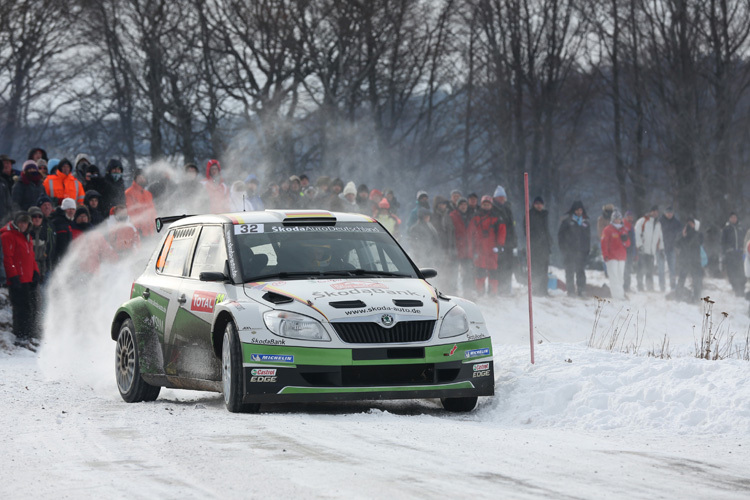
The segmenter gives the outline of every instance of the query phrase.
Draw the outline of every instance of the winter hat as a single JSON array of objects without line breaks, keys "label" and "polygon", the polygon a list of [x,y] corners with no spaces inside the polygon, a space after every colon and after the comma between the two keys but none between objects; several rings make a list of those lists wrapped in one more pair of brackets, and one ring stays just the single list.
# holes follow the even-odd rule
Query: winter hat
[{"label": "winter hat", "polygon": [[13,220],[15,225],[18,226],[18,224],[22,222],[31,223],[31,217],[29,213],[25,211],[18,211],[14,216]]},{"label": "winter hat", "polygon": [[295,181],[299,182],[300,180],[300,178],[296,175],[291,175],[288,180],[291,182]]},{"label": "winter hat", "polygon": [[77,155],[75,159],[75,162],[76,168],[80,162],[84,160],[90,164],[93,162],[91,160],[88,154],[81,153]]},{"label": "winter hat", "polygon": [[8,161],[12,163],[10,164],[15,164],[16,162],[17,161],[11,158],[7,155],[0,155],[0,162],[4,161]]},{"label": "winter hat", "polygon": [[475,193],[472,192],[467,196],[467,200],[471,198],[479,198],[479,196]]},{"label": "winter hat", "polygon": [[356,195],[357,193],[356,187],[353,181],[349,181],[346,185],[343,190],[343,193],[346,197],[346,195],[351,194]]},{"label": "winter hat", "polygon": [[342,189],[344,188],[344,182],[338,177],[334,179],[331,184],[331,187],[338,186]]},{"label": "winter hat", "polygon": [[316,182],[316,186],[319,187],[330,186],[331,184],[331,178],[328,176],[322,176],[318,178]]},{"label": "winter hat", "polygon": [[[121,161],[118,159],[113,158],[108,161],[107,165],[106,170],[107,173],[111,173],[112,169],[118,168],[122,170],[123,168]],[[196,169],[197,171],[197,166]]]},{"label": "winter hat", "polygon": [[357,193],[364,192],[368,193],[368,196],[370,191],[366,184],[360,184],[357,188]]},{"label": "winter hat", "polygon": [[233,183],[231,187],[231,191],[237,193],[245,193],[247,189],[246,184],[242,181],[237,180]]},{"label": "winter hat", "polygon": [[468,200],[465,198],[462,197],[458,200],[457,205],[457,206],[463,204],[461,203],[465,203],[468,204]]},{"label": "winter hat", "polygon": [[35,147],[29,151],[28,158],[28,159],[32,159],[33,157],[36,152],[41,152],[42,156],[41,159],[43,159],[47,162],[48,158],[46,151],[44,149],[37,147]]},{"label": "winter hat", "polygon": [[609,203],[604,205],[603,204],[602,210],[603,212],[607,212],[611,213],[615,208],[613,204]]},{"label": "winter hat", "polygon": [[90,220],[90,213],[88,208],[84,206],[79,206],[76,210],[73,220],[77,219],[79,215],[85,214]]},{"label": "winter hat", "polygon": [[58,167],[60,160],[56,158],[53,158],[48,161],[47,165],[49,172],[51,172],[57,167]]},{"label": "winter hat", "polygon": [[[199,168],[198,167],[195,163],[186,163],[183,168],[186,173],[189,170],[194,170],[197,172],[199,172]],[[108,170],[109,172],[109,168],[108,166]]]},{"label": "winter hat", "polygon": [[485,195],[483,196],[482,196],[480,204],[486,202],[492,203],[492,197],[489,195]]},{"label": "winter hat", "polygon": [[32,217],[35,215],[38,215],[43,216],[43,214],[40,208],[35,206],[31,206],[28,210],[29,215]]},{"label": "winter hat", "polygon": [[[572,203],[570,210],[566,213],[571,214],[572,214],[579,208],[584,210],[584,216],[585,214],[585,209],[582,202],[583,201],[577,200]],[[614,206],[613,209],[614,211]]]},{"label": "winter hat", "polygon": [[86,172],[92,176],[93,177],[98,177],[100,176],[100,172],[99,168],[95,165],[91,165],[87,168]]},{"label": "winter hat", "polygon": [[674,213],[674,210],[672,205],[666,206],[665,213]]},{"label": "winter hat", "polygon": [[32,160],[28,160],[23,163],[22,172],[27,172],[31,170],[34,170],[38,171],[38,167],[36,162]]},{"label": "winter hat", "polygon": [[39,168],[44,167],[48,167],[48,162],[44,158],[40,158],[37,162],[37,165]]},{"label": "winter hat", "polygon": [[257,181],[257,177],[254,173],[250,173],[245,179],[244,182],[247,183],[248,183],[253,180]]},{"label": "winter hat", "polygon": [[419,200],[422,196],[429,197],[427,192],[425,191],[418,191],[416,199],[417,199],[418,202]]},{"label": "winter hat", "polygon": [[143,175],[144,174],[144,170],[140,168],[135,168],[133,171],[133,182],[139,175]]},{"label": "winter hat", "polygon": [[210,176],[211,167],[215,165],[216,165],[219,171],[220,174],[221,172],[221,166],[218,160],[212,159],[208,161],[206,167],[206,178],[208,179],[212,178]]},{"label": "winter hat", "polygon": [[540,196],[538,196],[534,198],[532,205],[538,203],[544,204],[545,203],[542,197]]},{"label": "winter hat", "polygon": [[651,211],[658,211],[659,209],[658,205],[653,205],[650,210]]},{"label": "winter hat", "polygon": [[[62,158],[57,164],[56,166],[58,170],[60,170],[66,165],[70,167],[72,172],[73,164],[66,158]],[[55,160],[51,160],[50,163],[51,163]]]},{"label": "winter hat", "polygon": [[382,198],[378,204],[378,207],[382,209],[390,209],[390,204],[387,199],[388,198]]},{"label": "winter hat", "polygon": [[75,201],[71,198],[66,198],[62,200],[61,206],[62,210],[75,209],[77,206]]},{"label": "winter hat", "polygon": [[614,221],[620,219],[620,220],[623,218],[621,212],[619,211],[620,210],[614,209],[611,216],[611,221]]},{"label": "winter hat", "polygon": [[631,210],[627,210],[625,213],[625,217],[634,216],[634,214]]},{"label": "winter hat", "polygon": [[450,195],[451,197],[455,194],[458,194],[460,196],[462,194],[460,190],[456,189],[455,189],[451,191]]},{"label": "winter hat", "polygon": [[507,197],[505,189],[500,185],[498,185],[495,190],[493,197],[494,198],[503,197]]},{"label": "winter hat", "polygon": [[42,195],[37,199],[36,204],[37,207],[41,207],[44,203],[48,203],[52,204],[52,201],[50,197],[46,195]]},{"label": "winter hat", "polygon": [[377,189],[372,189],[369,194],[369,198],[370,200],[374,200],[377,197],[383,197],[383,192]]}]

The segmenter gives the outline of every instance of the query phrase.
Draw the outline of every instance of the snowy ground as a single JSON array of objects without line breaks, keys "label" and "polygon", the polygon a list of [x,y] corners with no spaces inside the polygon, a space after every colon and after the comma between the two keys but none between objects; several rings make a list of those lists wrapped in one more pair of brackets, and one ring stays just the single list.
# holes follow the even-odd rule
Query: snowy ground
[{"label": "snowy ground", "polygon": [[[1,499],[49,496],[64,498],[302,497],[355,498],[465,497],[490,494],[498,498],[749,498],[750,486],[750,363],[740,360],[704,361],[692,356],[704,316],[702,306],[669,302],[660,293],[634,294],[626,305],[556,296],[535,301],[536,364],[530,365],[526,297],[519,286],[512,297],[480,301],[492,331],[496,365],[496,397],[480,399],[479,409],[468,415],[445,414],[436,400],[423,401],[266,405],[259,415],[229,414],[217,394],[164,390],[156,402],[128,405],[119,398],[113,376],[114,345],[98,321],[76,324],[72,330],[48,318],[46,341],[39,355],[9,347],[10,333],[0,334],[0,441]],[[722,281],[707,280],[705,293],[714,299],[713,328],[741,345],[750,326],[745,299],[732,297]],[[638,351],[638,355],[586,347],[600,306],[595,338],[606,340],[619,331],[617,350]],[[81,301],[95,318],[111,316],[106,299]],[[647,351],[658,351],[665,333],[669,337],[671,360],[648,357]],[[10,321],[6,310],[0,312],[0,327]],[[590,274],[594,284],[603,282],[595,272]],[[112,278],[113,290],[122,285]]]}]

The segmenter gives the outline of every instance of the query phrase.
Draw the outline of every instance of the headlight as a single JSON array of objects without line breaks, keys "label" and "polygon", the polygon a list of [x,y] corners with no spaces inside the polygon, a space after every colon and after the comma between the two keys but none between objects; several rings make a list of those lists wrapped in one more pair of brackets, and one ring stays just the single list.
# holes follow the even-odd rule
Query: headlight
[{"label": "headlight", "polygon": [[439,334],[439,338],[444,338],[453,337],[467,333],[469,329],[469,323],[465,312],[462,307],[456,306],[447,313],[442,322]]},{"label": "headlight", "polygon": [[330,341],[330,337],[321,324],[314,319],[303,315],[285,311],[269,311],[263,314],[265,325],[272,333],[282,337],[306,340],[326,341]]}]

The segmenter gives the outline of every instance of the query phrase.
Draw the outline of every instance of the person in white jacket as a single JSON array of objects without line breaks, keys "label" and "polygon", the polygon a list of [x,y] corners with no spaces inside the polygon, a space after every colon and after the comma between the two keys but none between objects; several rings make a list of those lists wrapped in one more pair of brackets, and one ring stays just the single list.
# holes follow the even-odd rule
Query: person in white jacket
[{"label": "person in white jacket", "polygon": [[644,291],[643,281],[645,276],[646,288],[650,291],[654,291],[654,279],[655,259],[660,253],[664,251],[664,243],[661,225],[658,219],[659,215],[659,211],[658,206],[653,206],[647,214],[637,220],[634,228],[635,236],[635,241],[638,253],[637,278],[637,287],[639,291]]}]

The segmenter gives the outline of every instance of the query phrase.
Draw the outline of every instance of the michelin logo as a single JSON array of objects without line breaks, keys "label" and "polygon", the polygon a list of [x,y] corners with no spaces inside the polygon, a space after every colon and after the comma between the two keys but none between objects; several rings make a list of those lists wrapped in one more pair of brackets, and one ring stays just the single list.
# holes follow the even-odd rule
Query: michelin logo
[{"label": "michelin logo", "polygon": [[251,360],[255,362],[273,362],[294,363],[294,355],[280,355],[258,354],[251,354]]},{"label": "michelin logo", "polygon": [[469,350],[465,351],[465,358],[471,358],[490,355],[490,349],[488,348],[485,348],[481,349]]}]

